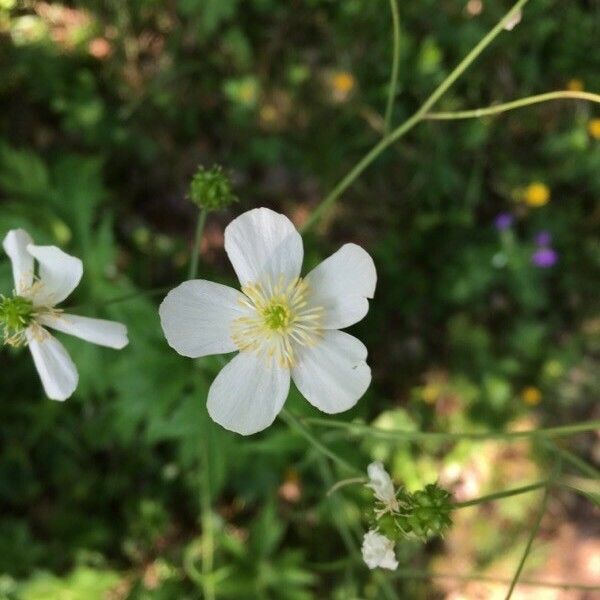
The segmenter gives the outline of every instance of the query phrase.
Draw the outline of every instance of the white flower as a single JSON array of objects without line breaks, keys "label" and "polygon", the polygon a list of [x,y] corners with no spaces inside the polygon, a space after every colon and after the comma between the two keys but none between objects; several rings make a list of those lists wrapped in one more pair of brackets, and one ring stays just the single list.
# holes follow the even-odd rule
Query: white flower
[{"label": "white flower", "polygon": [[384,511],[379,511],[381,514],[398,509],[398,502],[396,496],[396,492],[392,480],[381,462],[377,461],[370,464],[367,469],[370,482],[366,486],[373,490],[375,496],[385,507]]},{"label": "white flower", "polygon": [[364,561],[370,569],[374,569],[378,567],[393,570],[397,569],[398,563],[394,551],[394,542],[385,536],[380,534],[377,531],[371,530],[364,535],[362,547],[362,556]]},{"label": "white flower", "polygon": [[[0,296],[0,319],[4,326],[5,342],[12,345],[28,344],[47,396],[55,400],[65,400],[75,391],[78,381],[78,374],[75,366],[62,344],[44,328],[48,327],[72,335],[93,343],[121,350],[128,343],[126,327],[121,323],[66,314],[55,306],[67,298],[80,282],[83,271],[80,259],[70,256],[55,246],[36,246],[26,230],[16,229],[8,232],[3,242],[3,247],[12,264],[14,287],[13,297]],[[35,276],[35,260],[39,266],[39,278]]]},{"label": "white flower", "polygon": [[359,340],[339,330],[360,321],[366,314],[376,286],[376,271],[371,257],[358,245],[346,244],[302,279],[303,246],[301,237],[287,217],[264,208],[247,211],[229,224],[225,231],[225,247],[242,287],[241,293],[229,287],[204,280],[187,281],[170,292],[160,306],[161,323],[168,342],[178,353],[192,358],[236,351],[240,351],[218,374],[208,393],[208,410],[213,420],[228,429],[247,436],[262,430],[273,422],[287,398],[291,378],[310,403],[326,413],[339,413],[352,407],[365,392],[371,382],[371,372],[366,362],[367,350]]}]

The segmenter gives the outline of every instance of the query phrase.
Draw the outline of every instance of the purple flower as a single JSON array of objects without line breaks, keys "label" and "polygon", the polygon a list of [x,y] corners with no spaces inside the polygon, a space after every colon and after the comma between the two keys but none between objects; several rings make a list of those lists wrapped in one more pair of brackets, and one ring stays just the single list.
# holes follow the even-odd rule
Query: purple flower
[{"label": "purple flower", "polygon": [[547,231],[541,231],[536,234],[535,238],[535,242],[537,246],[544,247],[549,247],[552,241],[552,235]]},{"label": "purple flower", "polygon": [[499,231],[504,231],[512,227],[514,221],[514,217],[511,213],[503,212],[498,214],[494,220],[494,224],[495,228]]},{"label": "purple flower", "polygon": [[531,260],[534,265],[539,268],[549,268],[555,265],[558,261],[558,253],[553,249],[549,247],[542,247],[535,251],[532,256]]}]

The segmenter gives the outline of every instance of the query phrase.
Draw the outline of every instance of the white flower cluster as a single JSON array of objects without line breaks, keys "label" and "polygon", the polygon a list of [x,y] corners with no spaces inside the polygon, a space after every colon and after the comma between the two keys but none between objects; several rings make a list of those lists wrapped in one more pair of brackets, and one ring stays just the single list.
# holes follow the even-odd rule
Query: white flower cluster
[{"label": "white flower cluster", "polygon": [[[247,211],[229,224],[225,231],[225,248],[241,285],[241,291],[206,280],[185,281],[168,294],[159,309],[161,323],[168,343],[181,355],[193,358],[237,351],[237,355],[222,369],[211,386],[208,396],[208,410],[213,420],[229,430],[245,435],[253,434],[269,426],[281,410],[287,398],[291,380],[311,404],[328,414],[339,413],[353,407],[371,384],[371,371],[366,362],[367,349],[359,340],[340,330],[359,322],[367,313],[377,280],[374,262],[367,252],[355,244],[346,244],[302,278],[303,245],[301,236],[287,217],[264,208]],[[76,336],[93,343],[120,349],[128,343],[126,326],[114,322],[66,314],[56,306],[68,297],[79,283],[83,273],[82,261],[53,246],[37,246],[23,229],[9,231],[2,246],[11,260],[14,277],[13,297],[0,296],[0,322],[4,326],[4,343],[29,346],[46,394],[54,400],[65,400],[75,391],[78,381],[77,370],[62,344],[48,333],[46,327]],[[36,277],[35,260],[40,267]]]},{"label": "white flower cluster", "polygon": [[[372,529],[363,536],[362,553],[363,559],[370,569],[381,568],[392,570],[397,569],[398,565],[394,550],[394,542],[376,529]],[[390,476],[380,461],[369,464],[368,469],[369,483],[365,484],[373,491],[375,497],[382,506],[375,511],[377,519],[389,512],[397,511],[399,506],[396,496],[396,491]]]}]

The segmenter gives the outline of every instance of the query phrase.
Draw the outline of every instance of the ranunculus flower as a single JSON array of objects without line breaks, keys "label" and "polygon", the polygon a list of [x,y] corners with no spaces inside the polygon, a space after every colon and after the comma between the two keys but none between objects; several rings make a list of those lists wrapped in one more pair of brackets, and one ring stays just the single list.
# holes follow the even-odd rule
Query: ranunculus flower
[{"label": "ranunculus flower", "polygon": [[362,547],[362,556],[364,561],[370,569],[374,569],[378,567],[393,570],[397,569],[398,563],[394,551],[394,542],[385,536],[372,529],[364,535]]},{"label": "ranunculus flower", "polygon": [[360,321],[366,314],[376,286],[376,268],[368,253],[355,244],[346,244],[302,279],[303,246],[301,236],[287,217],[264,207],[244,213],[229,224],[225,231],[225,248],[241,285],[241,292],[223,285],[203,280],[186,281],[170,292],[160,306],[161,323],[168,343],[180,354],[191,358],[238,351],[237,355],[221,370],[209,390],[208,411],[212,419],[227,429],[245,435],[263,430],[273,422],[285,403],[291,379],[310,403],[326,413],[339,413],[353,407],[367,389],[371,380],[371,371],[366,363],[367,349],[357,338],[339,330]]},{"label": "ranunculus flower", "polygon": [[[4,250],[11,260],[15,289],[12,297],[0,297],[0,321],[3,326],[5,343],[16,346],[28,344],[30,350],[47,396],[55,400],[64,400],[71,396],[78,384],[78,374],[75,366],[63,345],[48,332],[45,326],[99,345],[120,349],[126,346],[128,342],[126,326],[116,322],[66,314],[56,306],[70,295],[80,282],[83,272],[82,261],[65,253],[55,246],[36,246],[26,230],[16,229],[8,232],[3,242]],[[39,278],[35,276],[35,260],[39,266]]]}]

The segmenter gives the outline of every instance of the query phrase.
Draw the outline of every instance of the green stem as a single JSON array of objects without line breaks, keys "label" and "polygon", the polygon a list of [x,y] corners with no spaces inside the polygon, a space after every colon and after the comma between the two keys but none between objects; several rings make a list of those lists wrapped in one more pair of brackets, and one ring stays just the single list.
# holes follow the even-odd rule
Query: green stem
[{"label": "green stem", "polygon": [[[411,569],[404,569],[400,568],[393,572],[393,577],[404,579],[451,579],[463,581],[468,581],[485,582],[503,584],[509,584],[510,580],[491,576],[479,575],[465,575],[450,573],[441,573],[422,571]],[[540,587],[562,589],[573,589],[585,591],[595,591],[600,589],[600,586],[587,585],[575,583],[548,582],[526,579],[521,579],[519,584],[534,587]]]},{"label": "green stem", "polygon": [[553,469],[550,479],[546,484],[543,499],[533,526],[528,538],[526,546],[510,585],[505,600],[510,600],[515,587],[518,581],[529,553],[530,553],[533,542],[539,530],[544,513],[545,514],[549,498],[550,490],[551,486],[557,478],[560,472],[561,465],[560,458],[558,458]]},{"label": "green stem", "polygon": [[279,416],[283,420],[284,420],[289,427],[295,430],[299,433],[322,455],[326,456],[343,468],[352,473],[359,473],[359,471],[344,459],[319,441],[314,436],[304,424],[284,407]]},{"label": "green stem", "polygon": [[569,451],[560,447],[557,443],[552,442],[553,449],[564,461],[570,464],[584,474],[596,479],[600,479],[600,471],[595,468],[584,461],[576,455]]},{"label": "green stem", "polygon": [[327,491],[326,495],[329,496],[337,491],[342,488],[350,485],[359,484],[364,484],[368,483],[368,479],[364,477],[355,477],[352,478],[341,480],[332,485],[328,491]]},{"label": "green stem", "polygon": [[534,540],[539,530],[542,518],[545,513],[549,496],[549,488],[547,487],[544,494],[541,505],[535,520],[534,525],[529,535],[525,549],[513,578],[506,596],[506,600],[510,600],[515,587],[517,583]]},{"label": "green stem", "polygon": [[477,498],[467,501],[454,503],[452,508],[457,509],[474,506],[481,504],[508,497],[527,493],[539,489],[548,487],[550,481],[546,480],[538,482],[529,485],[502,491]]},{"label": "green stem", "polygon": [[[436,572],[432,572],[410,568],[405,568],[399,567],[389,576],[395,579],[412,580],[446,579],[459,581],[472,582],[470,581],[497,584],[510,584],[511,580],[505,578],[490,576],[479,574],[467,574]],[[549,582],[523,578],[519,580],[519,585],[532,587],[536,587],[554,589],[571,589],[585,591],[598,591],[600,586],[565,582]],[[347,557],[339,560],[323,563],[312,563],[308,566],[317,571],[335,571],[348,565],[349,562],[362,562],[362,560],[354,557]]]},{"label": "green stem", "polygon": [[198,273],[199,261],[201,247],[201,243],[206,220],[207,212],[205,209],[200,208],[199,211],[195,234],[194,243],[192,250],[188,279],[195,279]]},{"label": "green stem", "polygon": [[399,13],[397,4],[397,0],[389,0],[392,18],[393,30],[393,55],[390,79],[384,122],[384,136],[388,135],[390,131],[392,121],[394,101],[396,96],[399,67],[400,51],[400,28]]},{"label": "green stem", "polygon": [[[214,561],[214,536],[212,506],[210,463],[210,439],[200,438],[200,465],[201,471],[200,500],[202,535],[202,558],[201,565],[202,569],[203,595],[206,600],[215,600],[215,591],[212,579],[212,573]],[[190,263],[189,276],[190,280],[197,278],[198,273],[201,243],[207,214],[205,209],[200,208],[196,228]]]},{"label": "green stem", "polygon": [[211,577],[214,561],[214,535],[211,492],[209,448],[209,442],[205,439],[201,439],[201,465],[202,471],[201,494],[201,513],[202,535],[202,562],[203,586],[204,597],[208,600],[213,600],[215,596],[214,586]]},{"label": "green stem", "polygon": [[600,95],[594,93],[571,91],[555,91],[528,97],[488,107],[462,111],[445,112],[427,113],[423,118],[427,120],[451,120],[477,118],[499,114],[504,112],[545,102],[563,99],[577,99],[600,103]]},{"label": "green stem", "polygon": [[308,418],[304,420],[306,424],[337,429],[343,429],[353,434],[371,435],[380,439],[397,440],[429,440],[446,441],[466,439],[475,440],[483,440],[496,439],[513,440],[532,437],[557,437],[571,435],[577,433],[596,430],[600,428],[600,420],[595,420],[569,425],[531,430],[504,432],[431,432],[396,430],[386,430],[366,425],[318,418]]},{"label": "green stem", "polygon": [[519,0],[490,31],[467,55],[435,90],[412,116],[384,138],[369,151],[334,188],[324,200],[317,207],[303,226],[302,231],[310,229],[337,200],[341,195],[385,149],[403,136],[422,120],[428,111],[503,30],[505,25],[529,0]]}]

